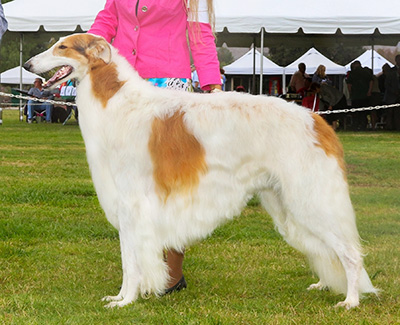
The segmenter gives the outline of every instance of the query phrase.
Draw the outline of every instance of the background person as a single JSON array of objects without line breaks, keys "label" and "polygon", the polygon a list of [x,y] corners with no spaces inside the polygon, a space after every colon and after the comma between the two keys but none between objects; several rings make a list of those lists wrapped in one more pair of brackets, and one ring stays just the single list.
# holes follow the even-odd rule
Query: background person
[{"label": "background person", "polygon": [[223,91],[225,91],[225,86],[227,79],[225,75],[225,70],[222,68],[220,68],[221,80],[221,86]]},{"label": "background person", "polygon": [[[324,111],[328,110],[332,111],[340,109],[347,109],[347,101],[345,96],[343,93],[333,86],[323,82],[320,87],[320,111]],[[337,129],[338,125],[337,121],[343,117],[343,114],[334,113],[332,114],[323,114],[322,116],[332,127],[335,131]]]},{"label": "background person", "polygon": [[202,92],[200,85],[199,78],[195,67],[193,63],[191,66],[191,76],[193,91],[196,92]]},{"label": "background person", "polygon": [[[46,122],[51,124],[51,114],[53,105],[49,103],[43,103],[38,101],[32,100],[28,100],[27,105],[28,123],[32,123],[34,111],[46,111]],[[34,82],[34,86],[28,91],[28,95],[38,98],[45,99],[52,99],[53,97],[49,91],[43,90],[42,83],[42,78],[36,78]]]},{"label": "background person", "polygon": [[[360,61],[354,61],[351,65],[351,70],[348,76],[347,80],[347,84],[350,95],[352,106],[354,108],[368,107],[370,105],[371,93],[372,95],[373,79],[371,70],[364,69],[361,65]],[[365,130],[367,127],[367,115],[366,111],[361,111],[353,113],[353,128],[356,130]]]},{"label": "background person", "polygon": [[[142,4],[138,1],[124,0],[107,0],[105,7],[97,16],[94,23],[88,33],[102,36],[115,47],[119,50],[120,54],[124,56],[142,77],[150,81],[156,86],[191,91],[191,75],[190,52],[197,72],[202,90],[208,91],[221,90],[221,81],[220,68],[213,31],[214,13],[212,0],[191,0],[189,4],[187,0],[159,0]],[[182,273],[183,253],[170,250],[167,255],[170,279],[166,293],[179,290],[186,287],[186,282]]]},{"label": "background person", "polygon": [[[400,103],[400,55],[398,54],[395,58],[395,67],[391,68],[386,76],[385,87],[384,104],[393,104]],[[386,118],[386,128],[390,130],[400,130],[400,107],[393,107],[385,110]]]},{"label": "background person", "polygon": [[319,95],[320,89],[320,85],[317,83],[312,83],[310,86],[306,96],[302,100],[302,106],[307,108],[311,110],[312,112],[316,112],[319,111],[320,100]]},{"label": "background person", "polygon": [[298,90],[297,93],[298,94],[303,98],[307,96],[310,89],[310,87],[312,83],[312,78],[308,77],[304,79],[304,87]]},{"label": "background person", "polygon": [[3,35],[7,29],[8,28],[8,24],[4,14],[4,11],[2,5],[1,0],[0,1],[0,42]]},{"label": "background person", "polygon": [[[365,69],[369,70],[372,76],[373,85],[372,86],[370,101],[370,106],[378,106],[382,104],[382,99],[379,84],[379,80],[377,76],[373,74],[373,72],[371,68],[365,67]],[[370,117],[370,129],[375,130],[376,123],[380,120],[381,115],[381,111],[379,110],[372,110],[368,113]]]},{"label": "background person", "polygon": [[300,89],[305,87],[305,79],[309,77],[309,75],[305,73],[306,69],[306,65],[303,63],[299,63],[298,66],[298,71],[295,72],[291,78],[289,85],[289,91],[296,93],[300,90]]},{"label": "background person", "polygon": [[323,65],[319,65],[316,70],[312,78],[312,82],[314,83],[314,82],[319,84],[324,83],[331,84],[331,82],[327,76],[326,73],[326,67]]},{"label": "background person", "polygon": [[244,86],[240,85],[236,87],[235,90],[236,92],[245,93],[246,93],[246,90]]}]

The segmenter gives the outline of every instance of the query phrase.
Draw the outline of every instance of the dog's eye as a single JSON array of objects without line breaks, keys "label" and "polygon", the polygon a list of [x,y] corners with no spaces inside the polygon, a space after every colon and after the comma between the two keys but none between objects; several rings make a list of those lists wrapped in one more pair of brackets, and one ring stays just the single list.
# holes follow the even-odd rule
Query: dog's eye
[{"label": "dog's eye", "polygon": [[68,47],[64,45],[60,45],[59,48],[60,49],[65,49]]}]

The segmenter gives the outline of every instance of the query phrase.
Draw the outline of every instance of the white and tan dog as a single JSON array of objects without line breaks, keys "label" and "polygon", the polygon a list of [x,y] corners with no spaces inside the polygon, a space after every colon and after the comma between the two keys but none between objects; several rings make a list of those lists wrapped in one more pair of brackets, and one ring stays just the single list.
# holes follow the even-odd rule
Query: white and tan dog
[{"label": "white and tan dog", "polygon": [[278,230],[287,242],[307,256],[320,281],[309,287],[319,289],[328,287],[348,295],[345,300],[337,305],[349,308],[359,305],[359,293],[376,292],[363,266],[359,237],[349,195],[342,149],[333,131],[322,118],[298,106],[273,97],[244,95],[235,93],[197,94],[159,89],[140,78],[136,71],[104,39],[88,34],[75,34],[62,39],[47,51],[34,57],[25,64],[25,68],[36,73],[42,73],[59,66],[64,66],[46,85],[56,85],[73,77],[79,81],[77,102],[81,127],[92,177],[100,202],[110,223],[119,230],[123,272],[122,288],[118,295],[106,297],[110,307],[126,305],[136,300],[139,294],[163,294],[168,278],[167,267],[163,259],[163,250],[171,248],[179,251],[188,245],[209,235],[217,226],[239,214],[253,194],[258,194],[263,205],[273,219]]}]

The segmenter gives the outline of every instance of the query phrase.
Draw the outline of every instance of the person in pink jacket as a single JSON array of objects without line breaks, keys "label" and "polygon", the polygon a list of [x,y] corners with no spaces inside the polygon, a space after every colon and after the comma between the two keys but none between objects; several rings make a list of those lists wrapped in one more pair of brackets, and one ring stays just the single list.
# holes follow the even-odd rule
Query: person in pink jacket
[{"label": "person in pink jacket", "polygon": [[[212,10],[212,4],[210,0],[192,0],[193,4],[189,9],[186,5],[187,0],[107,0],[105,7],[97,16],[94,23],[88,32],[93,34],[102,36],[115,47],[132,65],[138,72],[142,78],[173,78],[190,79],[191,74],[190,57],[191,52],[201,85],[203,90],[210,90],[221,83],[219,70],[220,69],[212,27],[208,20],[209,14]],[[198,4],[193,10],[189,11],[194,4]],[[188,30],[189,48],[186,35]]]},{"label": "person in pink jacket", "polygon": [[[120,54],[124,56],[138,72],[141,77],[147,79],[156,86],[186,90],[191,90],[191,70],[190,53],[197,71],[202,90],[216,91],[221,89],[220,69],[212,27],[213,17],[213,11],[212,0],[107,0],[105,7],[97,16],[88,33],[101,36],[118,49]],[[184,254],[170,249],[167,253],[167,262],[170,272],[170,280],[166,293],[181,290],[187,286],[182,270]]]}]

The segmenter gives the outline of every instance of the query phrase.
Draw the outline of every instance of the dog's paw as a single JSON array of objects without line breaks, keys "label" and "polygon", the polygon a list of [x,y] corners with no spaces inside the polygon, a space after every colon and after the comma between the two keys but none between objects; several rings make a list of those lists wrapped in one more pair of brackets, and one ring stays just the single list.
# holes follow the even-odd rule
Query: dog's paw
[{"label": "dog's paw", "polygon": [[122,299],[124,300],[117,301],[113,301],[104,306],[106,308],[123,307],[133,302],[130,300]]},{"label": "dog's paw", "polygon": [[322,284],[321,281],[320,282],[313,284],[312,284],[306,289],[309,290],[321,290],[319,291],[325,290],[328,288]]},{"label": "dog's paw", "polygon": [[101,299],[101,301],[109,302],[112,301],[119,301],[123,299],[124,298],[120,295],[116,295],[118,296],[106,296]]},{"label": "dog's paw", "polygon": [[359,301],[349,301],[345,300],[345,301],[339,303],[335,305],[335,308],[342,308],[342,307],[348,310],[352,308],[357,307],[359,305]]}]

